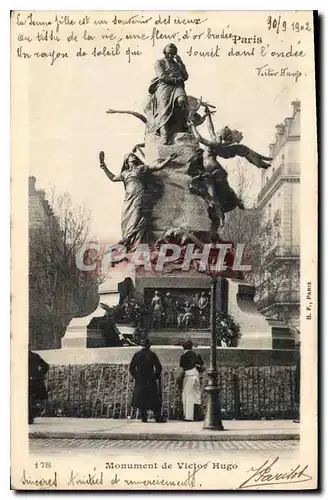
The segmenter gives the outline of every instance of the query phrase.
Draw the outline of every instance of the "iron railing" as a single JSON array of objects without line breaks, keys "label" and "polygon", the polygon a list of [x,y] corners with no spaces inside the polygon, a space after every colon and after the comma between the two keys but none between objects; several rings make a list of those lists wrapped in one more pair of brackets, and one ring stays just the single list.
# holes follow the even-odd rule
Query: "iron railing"
[{"label": "iron railing", "polygon": [[300,304],[300,294],[299,290],[284,290],[282,291],[278,291],[274,293],[270,294],[270,291],[267,296],[261,298],[256,304],[258,309],[262,309],[268,307],[272,305],[277,305]]},{"label": "iron railing", "polygon": [[[119,364],[115,365],[95,364],[86,365],[51,366],[47,376],[48,398],[45,410],[45,416],[59,416],[89,418],[114,418],[119,419],[132,418],[138,418],[137,410],[131,407],[133,387],[133,380],[126,365]],[[298,407],[296,389],[297,385],[294,366],[254,366],[242,367],[220,366],[219,375],[220,398],[222,418],[231,419],[295,418],[298,413]],[[167,418],[173,420],[181,418],[182,413],[180,393],[176,381],[178,373],[178,368],[174,366],[164,366],[160,383],[163,413]],[[207,379],[204,373],[201,377],[203,408],[206,401],[204,389]]]},{"label": "iron railing", "polygon": [[282,169],[283,165],[281,164],[264,185],[260,192],[258,196],[258,202],[260,203],[267,193],[272,186],[279,177],[281,177],[282,173]]},{"label": "iron railing", "polygon": [[299,257],[300,255],[300,246],[295,245],[293,246],[277,246],[275,252],[276,256],[281,257],[287,257],[294,256]]},{"label": "iron railing", "polygon": [[266,183],[265,183],[258,196],[258,202],[260,203],[264,198],[277,179],[280,177],[300,177],[300,163],[281,163],[280,165],[273,173]]},{"label": "iron railing", "polygon": [[281,259],[291,259],[299,258],[300,256],[300,246],[298,245],[290,245],[286,246],[280,245],[276,245],[270,249],[269,248],[264,256],[264,257],[268,263],[271,260],[278,258]]}]

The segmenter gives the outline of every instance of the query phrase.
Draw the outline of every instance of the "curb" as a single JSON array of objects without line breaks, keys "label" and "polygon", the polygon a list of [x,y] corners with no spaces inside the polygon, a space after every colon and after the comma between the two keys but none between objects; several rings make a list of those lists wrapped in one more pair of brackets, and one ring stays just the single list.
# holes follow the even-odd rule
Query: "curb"
[{"label": "curb", "polygon": [[262,441],[291,440],[300,440],[300,435],[297,433],[281,433],[277,434],[267,433],[258,434],[254,433],[244,434],[220,431],[216,433],[210,434],[190,433],[186,434],[172,433],[140,433],[142,434],[130,433],[82,432],[53,432],[29,432],[29,439],[78,439],[97,440],[101,439],[114,440],[126,440],[137,441],[141,440],[158,441]]}]

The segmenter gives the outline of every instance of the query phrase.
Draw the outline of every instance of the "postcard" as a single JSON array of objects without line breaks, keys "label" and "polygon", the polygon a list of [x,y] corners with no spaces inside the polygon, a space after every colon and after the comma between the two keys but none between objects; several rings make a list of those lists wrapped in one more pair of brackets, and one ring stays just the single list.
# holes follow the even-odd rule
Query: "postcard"
[{"label": "postcard", "polygon": [[11,219],[12,241],[11,394],[11,488],[17,490],[168,490],[172,491],[225,490],[314,490],[318,487],[317,430],[317,152],[315,46],[316,13],[308,11],[26,11],[11,12]]}]

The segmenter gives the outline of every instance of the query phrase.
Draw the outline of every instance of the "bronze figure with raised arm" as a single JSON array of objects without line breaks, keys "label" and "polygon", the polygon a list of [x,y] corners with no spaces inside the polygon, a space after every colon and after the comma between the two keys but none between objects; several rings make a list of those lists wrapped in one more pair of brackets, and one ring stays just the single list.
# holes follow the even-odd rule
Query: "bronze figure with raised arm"
[{"label": "bronze figure with raised arm", "polygon": [[252,164],[259,168],[267,169],[272,165],[266,162],[271,162],[272,158],[264,156],[254,151],[248,147],[242,144],[239,144],[243,137],[241,133],[226,127],[222,130],[219,136],[215,133],[211,113],[207,109],[208,128],[210,133],[211,139],[207,139],[201,136],[194,123],[190,120],[189,124],[196,139],[201,143],[208,147],[214,155],[227,159],[232,158],[237,156],[245,158]]},{"label": "bronze figure with raised arm", "polygon": [[134,153],[130,153],[125,157],[121,171],[119,175],[113,174],[107,167],[105,160],[105,155],[102,150],[99,155],[101,169],[103,170],[111,182],[123,182],[125,189],[125,195],[123,207],[121,224],[122,232],[122,239],[120,243],[126,246],[130,249],[141,242],[148,242],[151,237],[152,227],[152,207],[162,192],[162,186],[160,180],[153,175],[153,173],[162,169],[177,156],[173,154],[164,160],[160,159],[156,164],[149,166],[145,165]]},{"label": "bronze figure with raised arm", "polygon": [[228,182],[228,176],[227,172],[217,160],[217,157],[230,158],[237,156],[245,157],[251,163],[260,168],[267,168],[271,165],[265,162],[273,160],[271,158],[265,157],[255,152],[246,146],[239,144],[242,139],[242,133],[236,130],[232,130],[228,127],[224,127],[219,135],[215,133],[212,115],[205,105],[205,111],[210,139],[204,138],[198,131],[194,121],[190,120],[188,123],[195,137],[200,143],[205,145],[204,158],[204,165],[206,172],[210,174],[215,201],[219,204],[223,212],[226,213],[236,208],[244,209],[243,201],[239,198]]}]

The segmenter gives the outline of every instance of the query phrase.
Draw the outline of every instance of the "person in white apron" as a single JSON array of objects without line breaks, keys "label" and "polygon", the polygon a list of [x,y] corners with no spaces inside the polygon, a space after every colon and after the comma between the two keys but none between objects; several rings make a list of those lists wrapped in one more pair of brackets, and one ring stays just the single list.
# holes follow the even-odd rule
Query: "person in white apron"
[{"label": "person in white apron", "polygon": [[184,342],[183,347],[185,351],[180,360],[180,371],[178,381],[182,390],[182,401],[184,421],[202,420],[201,411],[201,391],[199,373],[204,371],[204,363],[201,357],[192,350],[193,344],[191,340]]}]

